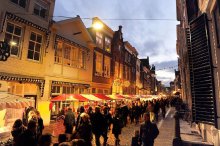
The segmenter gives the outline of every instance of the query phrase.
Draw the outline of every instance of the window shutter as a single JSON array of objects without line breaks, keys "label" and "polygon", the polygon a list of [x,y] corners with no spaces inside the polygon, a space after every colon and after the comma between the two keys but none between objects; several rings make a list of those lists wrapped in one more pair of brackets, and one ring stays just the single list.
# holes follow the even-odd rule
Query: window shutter
[{"label": "window shutter", "polygon": [[203,14],[191,22],[190,23],[190,28],[186,30],[188,47],[189,62],[190,72],[191,92],[192,96],[192,109],[193,121],[205,123],[217,126],[216,117],[217,117],[216,113],[215,96],[214,81],[213,68],[211,52],[210,44],[209,39],[209,34],[207,16],[206,14]]}]

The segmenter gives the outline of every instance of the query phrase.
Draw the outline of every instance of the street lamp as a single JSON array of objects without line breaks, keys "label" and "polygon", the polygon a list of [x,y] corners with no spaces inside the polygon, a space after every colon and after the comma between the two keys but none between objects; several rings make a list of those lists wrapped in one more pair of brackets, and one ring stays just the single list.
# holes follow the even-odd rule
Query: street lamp
[{"label": "street lamp", "polygon": [[97,30],[101,30],[103,27],[103,23],[99,22],[100,21],[95,21],[92,26],[93,26],[93,28]]}]

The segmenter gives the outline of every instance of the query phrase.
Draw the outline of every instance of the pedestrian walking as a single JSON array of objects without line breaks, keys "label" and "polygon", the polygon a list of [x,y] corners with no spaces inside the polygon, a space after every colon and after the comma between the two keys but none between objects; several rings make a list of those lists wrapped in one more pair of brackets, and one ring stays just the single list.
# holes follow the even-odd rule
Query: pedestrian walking
[{"label": "pedestrian walking", "polygon": [[37,130],[38,137],[40,137],[42,134],[44,127],[43,119],[42,119],[39,111],[36,111],[37,119],[38,123]]},{"label": "pedestrian walking", "polygon": [[150,120],[150,115],[149,113],[145,113],[144,116],[144,122],[145,123],[141,124],[140,129],[140,137],[143,144],[143,146],[152,146],[154,145],[154,141],[157,136],[159,135],[159,131],[156,124],[152,123]]},{"label": "pedestrian walking", "polygon": [[120,145],[120,141],[119,136],[121,133],[123,126],[122,118],[121,120],[119,113],[118,115],[118,111],[116,111],[115,116],[113,118],[113,124],[112,133],[114,134],[115,140],[115,144],[116,146]]},{"label": "pedestrian walking", "polygon": [[71,108],[68,108],[68,110],[65,116],[64,123],[65,129],[65,133],[72,134],[73,128],[75,124],[75,117],[74,113],[73,113]]},{"label": "pedestrian walking", "polygon": [[96,106],[95,109],[95,113],[94,113],[92,118],[91,119],[92,126],[92,130],[95,136],[96,146],[100,146],[100,137],[102,136],[104,140],[104,141],[103,145],[106,146],[108,137],[107,138],[108,124],[105,118],[104,119],[104,115],[102,114],[99,106]]},{"label": "pedestrian walking", "polygon": [[85,145],[88,146],[92,146],[92,126],[89,120],[89,115],[85,113],[83,113],[81,114],[82,122],[79,127],[77,132],[79,136],[79,139],[83,139],[85,141]]}]

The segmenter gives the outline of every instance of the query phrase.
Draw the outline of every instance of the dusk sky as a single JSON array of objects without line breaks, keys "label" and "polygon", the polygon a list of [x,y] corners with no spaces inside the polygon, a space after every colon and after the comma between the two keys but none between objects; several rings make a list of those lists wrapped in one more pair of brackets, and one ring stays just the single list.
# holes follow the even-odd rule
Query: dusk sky
[{"label": "dusk sky", "polygon": [[[176,26],[178,23],[176,20],[176,0],[56,0],[56,3],[54,16],[58,16],[75,17],[78,15],[82,18],[86,26],[86,27],[90,27],[92,23],[91,19],[83,19],[84,18],[89,18],[98,17],[103,20],[103,22],[115,31],[118,30],[118,26],[122,25],[122,29],[124,41],[128,41],[132,46],[136,48],[139,53],[139,58],[146,58],[148,55],[150,59],[150,64],[154,64],[156,67],[156,71],[157,79],[162,81],[166,86],[174,79],[174,69],[177,69],[176,41]],[[55,20],[66,19],[64,18],[58,18],[54,17]],[[161,20],[148,20],[150,19],[163,19]],[[128,20],[121,20],[123,19],[130,19]],[[136,20],[138,19],[145,19],[143,20]],[[111,20],[116,19],[118,20]]]}]

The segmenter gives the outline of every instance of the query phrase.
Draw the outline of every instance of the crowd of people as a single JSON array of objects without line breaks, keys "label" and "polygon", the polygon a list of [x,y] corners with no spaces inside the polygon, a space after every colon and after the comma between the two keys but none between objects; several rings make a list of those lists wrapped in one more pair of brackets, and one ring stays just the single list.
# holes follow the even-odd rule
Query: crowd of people
[{"label": "crowd of people", "polygon": [[[131,142],[132,146],[153,146],[154,140],[158,135],[159,131],[156,124],[158,121],[158,115],[161,110],[162,118],[165,118],[166,108],[173,104],[174,99],[164,98],[159,99],[155,99],[150,101],[143,101],[121,102],[114,107],[114,109],[106,104],[104,106],[100,106],[90,107],[86,109],[82,106],[79,107],[77,113],[74,113],[70,106],[66,111],[62,111],[65,129],[65,133],[59,134],[58,138],[58,142],[53,144],[53,146],[92,146],[93,134],[95,138],[95,142],[96,146],[101,146],[100,137],[103,137],[103,141],[102,145],[106,146],[108,141],[108,136],[109,132],[112,132],[115,138],[115,144],[116,146],[120,145],[120,138],[119,138],[123,128],[128,124],[138,124],[142,118],[145,121],[140,125],[140,130],[135,131],[135,136],[131,138]],[[44,127],[43,123],[43,119],[40,117],[40,113],[36,110],[35,114],[29,115],[30,117],[27,122],[27,126],[24,126],[24,122],[20,119],[16,120],[13,126],[11,133],[13,137],[13,146],[48,146],[52,145],[52,134],[42,134]]]}]

